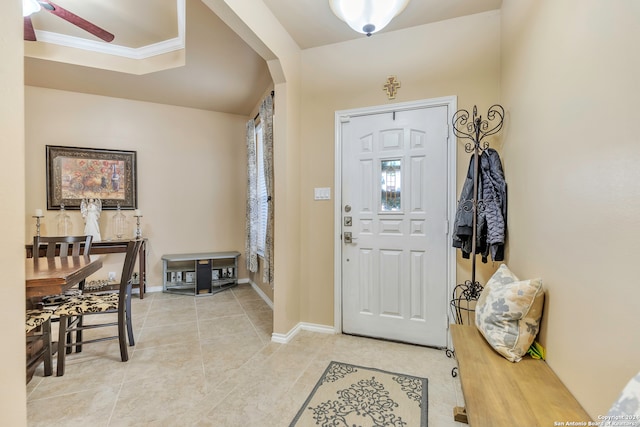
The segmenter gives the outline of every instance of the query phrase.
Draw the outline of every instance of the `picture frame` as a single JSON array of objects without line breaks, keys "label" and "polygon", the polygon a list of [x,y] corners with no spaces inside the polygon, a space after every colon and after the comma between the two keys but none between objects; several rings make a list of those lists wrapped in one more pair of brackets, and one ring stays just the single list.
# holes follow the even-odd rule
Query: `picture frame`
[{"label": "picture frame", "polygon": [[66,210],[79,210],[82,199],[99,198],[102,204],[102,209],[115,210],[119,204],[122,210],[131,210],[137,208],[137,155],[136,151],[46,145],[46,171],[47,209],[52,210],[59,209],[63,203]]}]

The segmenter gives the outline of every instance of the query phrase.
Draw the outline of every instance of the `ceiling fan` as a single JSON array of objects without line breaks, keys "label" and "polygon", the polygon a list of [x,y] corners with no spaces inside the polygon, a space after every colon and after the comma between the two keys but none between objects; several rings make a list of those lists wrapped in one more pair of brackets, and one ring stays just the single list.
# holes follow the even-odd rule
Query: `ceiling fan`
[{"label": "ceiling fan", "polygon": [[50,1],[38,0],[23,0],[24,32],[24,40],[31,41],[36,41],[35,31],[32,23],[30,15],[43,9],[69,22],[107,42],[111,42],[115,36],[107,31],[84,19],[61,7]]}]

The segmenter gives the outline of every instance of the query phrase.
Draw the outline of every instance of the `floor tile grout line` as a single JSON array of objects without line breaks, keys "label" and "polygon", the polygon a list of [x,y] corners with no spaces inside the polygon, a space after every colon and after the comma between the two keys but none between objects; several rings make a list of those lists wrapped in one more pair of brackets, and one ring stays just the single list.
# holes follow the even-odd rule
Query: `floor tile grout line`
[{"label": "floor tile grout line", "polygon": [[122,391],[126,378],[126,372],[125,370],[125,374],[116,394],[116,395],[113,406],[110,413],[109,418],[107,421],[107,427],[110,425],[114,415],[116,409],[120,399],[120,395]]},{"label": "floor tile grout line", "polygon": [[43,382],[44,377],[35,377],[35,373],[34,376],[32,379],[33,382],[33,378],[38,378],[38,383],[34,385],[30,392],[27,393],[27,401],[28,403],[31,399],[30,398],[33,394]]},{"label": "floor tile grout line", "polygon": [[288,393],[300,380],[307,372],[311,365],[317,360],[319,360],[318,357],[317,353],[313,355],[313,356],[306,365],[305,367],[299,374],[287,390]]},{"label": "floor tile grout line", "polygon": [[243,306],[238,297],[234,292],[231,292],[243,311],[244,314],[251,325],[254,331],[258,337],[263,346],[267,344],[264,340],[260,333],[257,329],[254,323],[251,318],[248,314],[246,308]]},{"label": "floor tile grout line", "polygon": [[[194,298],[194,307],[196,318],[196,325],[198,336],[198,346],[200,353],[200,358],[201,372],[206,385],[206,370],[205,366],[202,345],[202,335],[200,329],[200,318],[199,314],[198,305],[195,300],[195,295]],[[208,393],[208,386],[207,391]]]},{"label": "floor tile grout line", "polygon": [[39,398],[28,400],[28,403],[48,400],[49,399],[54,399],[60,397],[68,396],[80,393],[86,393],[95,390],[117,386],[121,386],[124,381],[124,375],[123,379],[120,384],[115,383],[110,385],[101,385],[99,386],[80,389],[73,389],[75,390],[65,392],[52,394]]},{"label": "floor tile grout line", "polygon": [[[239,370],[244,368],[252,362],[261,352],[265,348],[268,343],[265,343],[253,324],[247,313],[245,308],[241,303],[237,295],[233,291],[232,294],[235,300],[241,307],[247,318],[251,324],[262,345],[261,349],[257,351],[250,358],[237,368]],[[240,387],[240,384],[235,384],[224,396],[224,398],[218,400],[218,403],[212,407],[208,413],[215,411],[218,406],[223,403],[227,396],[231,395],[235,391]],[[279,348],[271,354],[267,356],[264,360],[268,360],[280,351],[281,347],[277,347]],[[239,334],[228,334],[226,335],[222,335],[220,336],[241,335]],[[202,345],[202,340],[200,340],[200,349]],[[204,360],[203,362],[203,370],[204,368]]]},{"label": "floor tile grout line", "polygon": [[[146,308],[146,312],[143,319],[142,324],[139,331],[140,332],[140,336],[136,338],[134,334],[134,339],[136,339],[136,343],[144,334],[144,330],[146,326],[149,312],[154,303],[155,299],[155,295],[152,294],[147,296],[149,297],[150,296],[152,300],[148,303],[148,307]],[[133,314],[134,308],[132,305],[132,315],[131,319],[133,323]],[[136,304],[136,305],[140,304],[140,305],[144,303],[142,302]],[[135,354],[135,349],[134,352]]]}]

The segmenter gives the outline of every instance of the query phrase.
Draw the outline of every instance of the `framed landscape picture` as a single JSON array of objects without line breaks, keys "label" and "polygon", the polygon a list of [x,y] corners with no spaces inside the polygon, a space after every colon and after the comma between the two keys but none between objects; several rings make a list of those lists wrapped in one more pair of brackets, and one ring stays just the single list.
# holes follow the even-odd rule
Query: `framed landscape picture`
[{"label": "framed landscape picture", "polygon": [[66,209],[79,209],[82,199],[97,198],[101,199],[103,209],[116,209],[118,204],[124,209],[137,209],[137,174],[136,151],[130,151],[58,146],[52,146],[46,145],[47,208],[51,210],[60,208],[63,203]]}]

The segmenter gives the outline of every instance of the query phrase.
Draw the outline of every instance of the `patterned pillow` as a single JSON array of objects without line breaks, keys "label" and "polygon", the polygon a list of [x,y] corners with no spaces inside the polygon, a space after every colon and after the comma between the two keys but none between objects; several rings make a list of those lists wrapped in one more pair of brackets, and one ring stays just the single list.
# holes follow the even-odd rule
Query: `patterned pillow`
[{"label": "patterned pillow", "polygon": [[635,377],[631,379],[623,390],[617,401],[613,405],[609,411],[608,415],[603,419],[611,421],[620,420],[633,420],[637,422],[640,420],[640,372]]},{"label": "patterned pillow", "polygon": [[544,301],[544,292],[541,279],[520,280],[510,271],[506,265],[502,264],[487,283],[480,296],[476,305],[476,325],[487,341],[497,352],[513,363],[520,361],[527,351],[538,334]]}]

